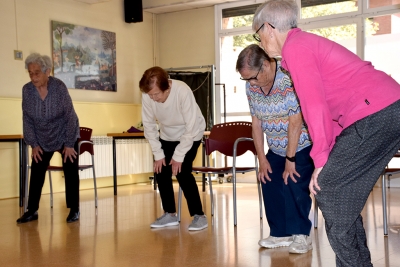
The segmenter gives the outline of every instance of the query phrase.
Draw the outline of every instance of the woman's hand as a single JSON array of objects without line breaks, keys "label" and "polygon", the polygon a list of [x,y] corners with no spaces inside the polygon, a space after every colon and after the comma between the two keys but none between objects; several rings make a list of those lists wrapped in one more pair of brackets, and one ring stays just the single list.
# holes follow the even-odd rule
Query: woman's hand
[{"label": "woman's hand", "polygon": [[297,183],[297,181],[294,175],[295,175],[299,178],[300,178],[300,174],[296,171],[295,166],[295,162],[291,162],[287,160],[286,159],[284,174],[283,172],[283,177],[285,185],[289,184],[288,183],[288,177],[290,177],[291,178],[293,182]]},{"label": "woman's hand", "polygon": [[310,192],[314,195],[318,194],[317,193],[316,188],[319,192],[321,190],[318,184],[318,177],[320,172],[322,171],[323,167],[319,167],[321,168],[316,168],[313,173],[310,181],[309,188]]},{"label": "woman's hand", "polygon": [[161,172],[162,168],[162,166],[166,166],[165,159],[166,158],[162,158],[162,159],[154,161],[153,170],[153,172],[157,174]]},{"label": "woman's hand", "polygon": [[177,174],[181,172],[181,170],[182,162],[178,162],[172,159],[171,159],[170,163],[168,164],[173,166],[171,166],[172,170],[172,174],[176,176]]},{"label": "woman's hand", "polygon": [[268,173],[272,173],[272,169],[268,161],[266,160],[262,160],[264,161],[260,162],[258,177],[258,180],[263,183],[266,184],[266,180],[271,181],[271,180],[269,177]]},{"label": "woman's hand", "polygon": [[36,146],[38,147],[32,148],[32,155],[33,161],[34,159],[37,164],[39,162],[37,161],[42,161],[41,155],[43,154],[43,151],[40,146]]},{"label": "woman's hand", "polygon": [[68,157],[72,163],[73,162],[75,161],[73,160],[77,158],[77,152],[73,149],[75,148],[66,147],[65,146],[62,152],[62,153],[64,156],[64,164],[67,160]]}]

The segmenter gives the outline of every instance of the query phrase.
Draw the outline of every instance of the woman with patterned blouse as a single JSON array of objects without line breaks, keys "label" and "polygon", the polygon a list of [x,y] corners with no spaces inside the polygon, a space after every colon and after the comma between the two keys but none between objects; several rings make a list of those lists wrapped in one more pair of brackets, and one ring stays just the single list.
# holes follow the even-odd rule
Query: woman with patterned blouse
[{"label": "woman with patterned blouse", "polygon": [[[259,245],[268,248],[272,248],[284,246],[289,246],[289,253],[305,253],[312,249],[312,243],[310,237],[311,222],[308,217],[311,206],[310,192],[308,187],[314,167],[310,154],[312,143],[307,129],[303,121],[301,110],[289,75],[282,71],[279,61],[269,58],[265,52],[257,45],[253,44],[245,48],[239,55],[235,69],[241,74],[241,79],[246,81],[246,92],[252,118],[253,137],[259,160],[259,173],[258,178],[262,184],[264,203],[267,218],[270,228],[270,236],[259,241]],[[269,149],[267,155],[264,157],[264,146],[263,133],[265,133]]]},{"label": "woman with patterned blouse", "polygon": [[71,98],[65,85],[62,81],[49,75],[52,68],[51,58],[47,56],[34,53],[25,58],[25,66],[28,71],[31,81],[23,86],[22,93],[23,127],[24,139],[27,145],[32,146],[32,159],[28,206],[28,211],[21,217],[17,220],[17,224],[24,223],[38,219],[38,211],[41,194],[47,168],[52,157],[55,151],[61,151],[63,160],[63,169],[65,177],[65,187],[67,208],[70,208],[70,212],[67,218],[67,223],[73,222],[79,220],[79,200],[78,147],[78,140],[80,132],[79,122],[73,106]]}]

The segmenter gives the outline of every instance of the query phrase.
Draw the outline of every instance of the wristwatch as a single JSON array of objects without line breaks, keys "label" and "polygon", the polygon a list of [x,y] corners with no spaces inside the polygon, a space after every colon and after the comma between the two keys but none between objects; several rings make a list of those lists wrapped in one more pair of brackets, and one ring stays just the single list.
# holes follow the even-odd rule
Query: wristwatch
[{"label": "wristwatch", "polygon": [[295,162],[295,158],[296,160],[295,156],[292,157],[286,156],[286,159],[290,161],[291,162]]}]

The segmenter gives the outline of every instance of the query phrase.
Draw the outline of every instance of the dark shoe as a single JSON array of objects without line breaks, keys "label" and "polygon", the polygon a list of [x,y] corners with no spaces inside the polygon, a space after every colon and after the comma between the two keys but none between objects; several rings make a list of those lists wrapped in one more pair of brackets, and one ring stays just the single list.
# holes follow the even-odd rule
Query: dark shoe
[{"label": "dark shoe", "polygon": [[19,224],[24,223],[36,220],[38,220],[38,214],[36,210],[34,213],[28,211],[26,212],[16,221],[18,225]]},{"label": "dark shoe", "polygon": [[79,211],[75,211],[71,210],[66,220],[68,222],[66,223],[71,223],[76,221],[79,220],[80,213]]}]

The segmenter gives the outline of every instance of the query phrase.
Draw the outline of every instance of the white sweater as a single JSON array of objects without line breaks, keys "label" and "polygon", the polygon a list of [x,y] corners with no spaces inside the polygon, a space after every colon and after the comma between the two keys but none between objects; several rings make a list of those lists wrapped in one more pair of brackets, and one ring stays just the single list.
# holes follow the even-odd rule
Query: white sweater
[{"label": "white sweater", "polygon": [[[182,162],[186,154],[192,146],[194,141],[200,140],[204,134],[205,126],[205,121],[203,116],[191,90],[188,85],[181,81],[172,79],[172,84],[169,95],[164,103],[159,103],[152,100],[148,94],[142,93],[142,118],[145,138],[149,141],[155,160],[159,160],[166,157],[161,147],[160,138],[166,141],[180,141],[173,154],[173,159],[178,162]],[[160,130],[158,131],[157,123]]]}]

